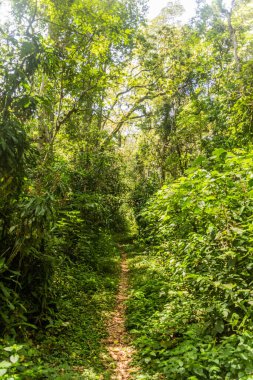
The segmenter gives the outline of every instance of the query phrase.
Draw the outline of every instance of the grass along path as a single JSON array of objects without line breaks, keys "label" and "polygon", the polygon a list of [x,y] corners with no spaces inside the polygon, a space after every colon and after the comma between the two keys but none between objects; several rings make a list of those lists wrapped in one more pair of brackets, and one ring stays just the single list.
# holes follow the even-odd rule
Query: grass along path
[{"label": "grass along path", "polygon": [[57,309],[50,323],[43,330],[36,332],[36,349],[39,363],[44,367],[41,377],[35,369],[35,362],[33,366],[35,379],[72,380],[91,380],[110,379],[110,375],[107,371],[104,364],[104,357],[107,353],[104,341],[108,335],[106,326],[108,317],[115,306],[115,296],[118,290],[121,258],[119,252],[109,234],[101,234],[90,241],[88,247],[86,238],[78,246],[78,255],[75,261],[67,260],[59,262],[58,269],[54,276],[55,293],[57,294]]},{"label": "grass along path", "polygon": [[137,370],[135,368],[131,367],[131,363],[134,350],[130,343],[130,340],[125,328],[125,315],[126,307],[125,302],[128,297],[128,272],[127,257],[126,253],[122,250],[121,269],[120,279],[118,293],[116,299],[116,306],[108,322],[108,337],[105,343],[108,351],[115,364],[115,368],[112,377],[113,380],[126,380],[131,379],[131,374]]}]

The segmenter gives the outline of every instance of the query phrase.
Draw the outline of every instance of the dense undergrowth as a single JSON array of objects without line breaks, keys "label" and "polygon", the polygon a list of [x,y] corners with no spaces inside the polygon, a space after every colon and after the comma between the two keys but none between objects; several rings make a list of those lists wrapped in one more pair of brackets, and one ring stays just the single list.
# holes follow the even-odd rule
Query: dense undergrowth
[{"label": "dense undergrowth", "polygon": [[[93,236],[85,237],[78,245],[73,253],[76,261],[72,260],[62,252],[59,259],[57,269],[53,277],[53,290],[55,297],[55,304],[51,306],[51,317],[47,316],[45,323],[34,332],[30,331],[26,339],[18,343],[7,339],[2,344],[0,367],[1,379],[78,379],[99,379],[99,374],[103,373],[106,379],[106,371],[104,367],[104,363],[106,356],[105,349],[101,342],[106,335],[106,318],[108,313],[114,305],[114,296],[118,281],[118,272],[119,254],[109,234],[104,232]],[[59,250],[64,246],[57,240],[56,246]]]},{"label": "dense undergrowth", "polygon": [[141,215],[142,240],[145,245],[145,252],[131,259],[133,291],[128,306],[128,326],[135,338],[135,343],[138,348],[138,359],[151,374],[159,373],[164,375],[166,379],[251,379],[253,371],[252,357],[253,349],[253,328],[252,319],[253,313],[252,272],[253,268],[252,251],[253,172],[252,167],[252,153],[243,151],[229,153],[222,149],[217,149],[211,158],[198,160],[199,166],[189,169],[185,176],[180,178],[170,185],[164,186],[148,203]]},{"label": "dense undergrowth", "polygon": [[[0,2],[0,303],[0,377],[4,379],[97,379],[104,370],[103,363],[107,360],[102,343],[107,312],[112,308],[117,284],[119,255],[110,236],[128,231],[136,232],[139,224],[139,253],[131,258],[133,290],[128,305],[128,328],[132,332],[138,352],[137,359],[145,369],[136,377],[143,379],[195,380],[200,379],[222,380],[253,379],[253,333],[252,250],[253,174],[252,163],[253,109],[252,89],[253,79],[252,0],[198,2],[196,16],[186,24],[179,22],[183,11],[178,1],[171,1],[152,22],[145,22],[146,0],[16,0]],[[8,21],[2,14],[6,3],[10,5]]]}]

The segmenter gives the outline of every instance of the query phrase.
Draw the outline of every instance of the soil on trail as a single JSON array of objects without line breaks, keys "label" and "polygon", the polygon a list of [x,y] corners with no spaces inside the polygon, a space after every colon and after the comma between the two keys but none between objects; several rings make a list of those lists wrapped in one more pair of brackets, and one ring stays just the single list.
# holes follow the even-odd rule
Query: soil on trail
[{"label": "soil on trail", "polygon": [[128,335],[125,328],[125,308],[126,310],[125,302],[127,298],[128,294],[128,269],[126,257],[126,253],[122,253],[121,269],[121,273],[119,286],[118,293],[116,299],[116,306],[114,310],[108,323],[108,337],[106,341],[107,350],[115,363],[115,369],[111,379],[114,380],[131,380],[131,374],[137,370],[131,367],[132,356],[135,350],[131,347]]}]

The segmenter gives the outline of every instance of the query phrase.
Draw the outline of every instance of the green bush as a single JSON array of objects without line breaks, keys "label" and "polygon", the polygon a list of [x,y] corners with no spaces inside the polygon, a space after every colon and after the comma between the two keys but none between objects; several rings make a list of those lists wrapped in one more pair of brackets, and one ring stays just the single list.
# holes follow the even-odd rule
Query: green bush
[{"label": "green bush", "polygon": [[[135,285],[137,289],[129,303],[129,322],[132,328],[144,325],[138,335],[137,344],[141,349],[142,360],[151,370],[164,373],[168,379],[223,379],[250,378],[253,369],[250,358],[253,348],[252,338],[253,328],[252,318],[253,314],[252,272],[253,268],[252,246],[253,236],[252,218],[253,204],[253,173],[252,162],[253,154],[240,151],[236,154],[228,153],[222,149],[217,149],[210,160],[201,163],[202,167],[191,168],[186,175],[170,185],[164,186],[148,204],[141,214],[142,235],[148,247],[150,256],[148,260],[156,260],[157,266],[164,269],[158,280],[149,272],[153,277],[148,284],[153,284],[149,295],[147,282],[139,280]],[[144,317],[144,310],[136,323],[133,317],[136,312],[134,307],[137,291],[141,294],[145,294],[148,310],[153,308],[154,312]]]},{"label": "green bush", "polygon": [[18,344],[11,342],[7,347],[6,342],[0,342],[0,378],[8,380],[20,379],[43,379],[48,378],[51,372],[50,369],[46,369],[41,365],[41,361],[39,360],[35,350],[26,344]]}]

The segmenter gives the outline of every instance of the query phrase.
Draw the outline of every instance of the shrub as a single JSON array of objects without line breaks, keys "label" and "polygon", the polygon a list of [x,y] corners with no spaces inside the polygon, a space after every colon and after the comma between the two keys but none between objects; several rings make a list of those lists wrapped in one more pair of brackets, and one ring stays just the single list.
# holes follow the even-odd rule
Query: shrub
[{"label": "shrub", "polygon": [[[186,175],[169,185],[164,186],[147,205],[141,215],[142,235],[149,248],[149,253],[156,256],[157,261],[165,267],[167,279],[164,283],[166,296],[162,304],[145,322],[143,329],[144,335],[138,338],[137,343],[141,348],[143,361],[151,368],[162,372],[170,379],[234,379],[238,377],[247,379],[252,370],[250,355],[253,349],[252,338],[253,326],[252,322],[253,308],[252,276],[253,264],[252,249],[253,233],[252,223],[253,199],[253,183],[252,154],[240,151],[236,154],[228,153],[222,149],[217,149],[210,160],[201,163],[202,167],[191,168]],[[146,297],[154,303],[159,293],[153,285],[153,294]],[[138,291],[146,292],[146,284],[142,283]]]}]

